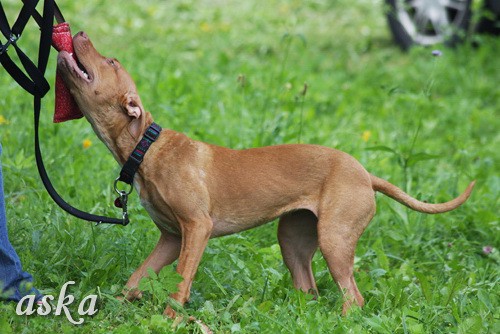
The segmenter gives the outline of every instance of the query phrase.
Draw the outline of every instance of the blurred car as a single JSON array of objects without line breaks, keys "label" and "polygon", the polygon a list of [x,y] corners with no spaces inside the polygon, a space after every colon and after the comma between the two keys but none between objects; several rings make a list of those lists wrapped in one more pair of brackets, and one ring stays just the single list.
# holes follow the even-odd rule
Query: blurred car
[{"label": "blurred car", "polygon": [[[395,41],[401,48],[405,50],[415,44],[422,45],[431,45],[439,43],[445,43],[448,45],[453,45],[463,40],[467,33],[471,22],[471,10],[472,0],[386,0],[387,10],[387,18],[389,26]],[[499,34],[500,0],[484,0],[484,13],[475,30],[478,32],[492,33]]]}]

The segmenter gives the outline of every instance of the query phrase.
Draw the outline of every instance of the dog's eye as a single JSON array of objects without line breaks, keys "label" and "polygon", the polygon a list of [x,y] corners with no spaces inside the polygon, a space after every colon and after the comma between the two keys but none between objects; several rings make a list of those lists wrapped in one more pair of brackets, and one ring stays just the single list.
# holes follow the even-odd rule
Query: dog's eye
[{"label": "dog's eye", "polygon": [[108,58],[107,61],[108,64],[114,67],[118,64],[117,63],[116,59]]}]

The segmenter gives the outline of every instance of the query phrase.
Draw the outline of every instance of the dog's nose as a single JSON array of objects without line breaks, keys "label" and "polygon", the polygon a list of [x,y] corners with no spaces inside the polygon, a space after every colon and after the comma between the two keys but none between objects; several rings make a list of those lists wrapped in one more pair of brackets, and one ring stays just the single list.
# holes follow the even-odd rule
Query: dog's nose
[{"label": "dog's nose", "polygon": [[81,32],[77,33],[77,36],[80,38],[84,38],[82,39],[88,40],[89,38],[87,34],[83,31],[79,31]]}]

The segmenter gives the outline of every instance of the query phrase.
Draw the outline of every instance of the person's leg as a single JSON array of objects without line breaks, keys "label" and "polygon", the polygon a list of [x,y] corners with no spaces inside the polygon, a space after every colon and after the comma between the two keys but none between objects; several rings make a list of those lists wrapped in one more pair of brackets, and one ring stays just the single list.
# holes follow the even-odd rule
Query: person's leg
[{"label": "person's leg", "polygon": [[[8,238],[7,223],[5,209],[2,169],[0,160],[0,299],[18,301],[24,296],[34,294],[37,296],[37,300],[42,297],[39,291],[32,287],[32,276],[28,273],[22,270],[21,262],[17,254],[13,248]],[[2,152],[2,148],[0,143],[0,157]]]}]

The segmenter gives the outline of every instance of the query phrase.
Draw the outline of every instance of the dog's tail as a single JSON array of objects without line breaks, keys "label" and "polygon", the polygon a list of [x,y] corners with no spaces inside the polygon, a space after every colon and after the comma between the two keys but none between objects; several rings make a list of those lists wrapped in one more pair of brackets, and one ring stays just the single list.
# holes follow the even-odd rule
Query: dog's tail
[{"label": "dog's tail", "polygon": [[475,185],[475,181],[471,182],[466,189],[461,195],[450,201],[444,203],[434,204],[422,202],[414,198],[407,194],[399,188],[387,181],[370,174],[373,189],[382,193],[390,197],[413,210],[425,213],[434,214],[450,211],[462,205],[469,197]]}]

